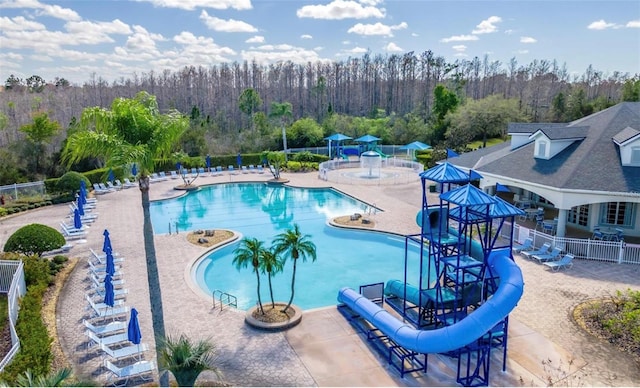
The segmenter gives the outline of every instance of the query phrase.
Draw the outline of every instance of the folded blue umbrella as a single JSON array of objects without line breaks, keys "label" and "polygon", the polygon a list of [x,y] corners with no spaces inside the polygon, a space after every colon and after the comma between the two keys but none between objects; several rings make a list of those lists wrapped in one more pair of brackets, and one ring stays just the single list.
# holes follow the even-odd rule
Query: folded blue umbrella
[{"label": "folded blue umbrella", "polygon": [[102,302],[108,306],[113,307],[115,303],[115,294],[113,286],[112,279],[111,275],[107,274],[105,277],[104,282],[105,293],[104,294],[104,301]]},{"label": "folded blue umbrella", "polygon": [[81,229],[82,227],[82,223],[81,216],[79,210],[78,208],[74,209],[74,227],[77,229]]},{"label": "folded blue umbrella", "polygon": [[131,310],[129,323],[128,324],[128,329],[127,333],[128,335],[128,340],[134,344],[140,344],[141,340],[141,332],[138,320],[138,313],[136,309],[132,308]]}]

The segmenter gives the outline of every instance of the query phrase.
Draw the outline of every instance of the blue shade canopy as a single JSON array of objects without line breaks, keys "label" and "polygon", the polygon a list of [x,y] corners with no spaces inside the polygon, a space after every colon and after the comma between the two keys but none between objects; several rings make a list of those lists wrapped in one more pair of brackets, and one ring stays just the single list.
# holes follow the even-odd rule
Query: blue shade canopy
[{"label": "blue shade canopy", "polygon": [[440,195],[440,199],[460,206],[475,206],[490,205],[495,203],[495,199],[481,190],[470,184],[461,187],[447,192]]},{"label": "blue shade canopy", "polygon": [[74,208],[74,227],[77,229],[81,229],[82,227],[82,222],[80,213],[77,207],[75,210]]},{"label": "blue shade canopy", "polygon": [[445,162],[425,171],[420,174],[421,179],[429,180],[434,182],[443,183],[454,183],[469,182],[469,175],[462,170],[447,162]]},{"label": "blue shade canopy", "polygon": [[447,149],[447,155],[446,153],[447,158],[451,158],[459,156],[459,154],[454,151],[450,149]]},{"label": "blue shade canopy", "polygon": [[115,302],[115,295],[111,275],[107,274],[104,279],[104,301],[102,302],[108,306],[113,307]]},{"label": "blue shade canopy", "polygon": [[424,143],[417,141],[413,141],[415,142],[410,143],[399,148],[401,150],[424,150],[432,148],[432,147]]},{"label": "blue shade canopy", "polygon": [[374,142],[382,140],[381,139],[371,135],[368,134],[354,140],[356,142],[360,142],[369,143]]},{"label": "blue shade canopy", "polygon": [[141,332],[138,320],[138,313],[136,309],[132,307],[130,314],[130,319],[128,324],[128,328],[127,332],[128,336],[128,340],[134,344],[140,344],[141,338]]},{"label": "blue shade canopy", "polygon": [[496,195],[492,196],[496,202],[491,206],[490,210],[490,214],[492,218],[503,218],[524,215],[525,213],[523,210],[518,208],[506,201]]},{"label": "blue shade canopy", "polygon": [[106,253],[112,251],[112,248],[108,230],[106,228],[103,233],[104,239],[103,245],[103,249],[101,250]]},{"label": "blue shade canopy", "polygon": [[470,170],[469,175],[469,179],[472,180],[480,180],[484,177],[477,172],[473,170]]},{"label": "blue shade canopy", "polygon": [[335,141],[340,141],[349,140],[353,138],[340,133],[337,133],[325,138],[324,140]]},{"label": "blue shade canopy", "polygon": [[506,186],[499,183],[496,183],[496,191],[499,192],[511,192],[511,190]]}]

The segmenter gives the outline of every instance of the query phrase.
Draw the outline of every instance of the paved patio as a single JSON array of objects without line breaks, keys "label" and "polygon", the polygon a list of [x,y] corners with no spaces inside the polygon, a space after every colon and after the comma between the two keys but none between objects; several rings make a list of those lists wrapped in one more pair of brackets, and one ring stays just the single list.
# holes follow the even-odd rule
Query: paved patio
[{"label": "paved patio", "polygon": [[[155,236],[155,244],[159,268],[167,333],[184,333],[193,338],[211,338],[218,348],[220,368],[227,383],[241,386],[455,386],[455,361],[443,356],[429,355],[429,373],[406,375],[403,380],[349,324],[335,307],[306,311],[301,325],[283,333],[271,333],[254,330],[244,325],[244,313],[230,309],[222,311],[212,309],[211,300],[194,291],[187,280],[189,265],[207,250],[186,242],[186,233]],[[551,360],[553,365],[571,373],[569,385],[640,386],[639,362],[617,351],[613,347],[582,332],[571,319],[572,308],[583,301],[608,295],[618,290],[630,288],[640,290],[640,266],[578,261],[571,270],[558,273],[547,271],[541,265],[516,257],[525,277],[525,294],[511,315],[507,372],[500,372],[501,352],[493,352],[491,386],[531,385],[546,386],[548,378],[554,380],[560,377],[561,372],[545,370],[542,360]],[[144,341],[154,348],[142,231],[142,213],[139,189],[133,188],[99,196],[97,221],[92,225],[86,242],[75,243],[70,255],[82,258],[72,273],[58,302],[57,315],[58,338],[76,373],[102,381],[106,375],[101,366],[100,352],[94,347],[88,349],[82,319],[88,317],[84,295],[89,288],[87,259],[90,248],[101,251],[104,228],[109,229],[114,250],[126,258],[123,267],[128,295],[125,304],[138,310]],[[377,186],[346,185],[319,180],[316,173],[304,174],[284,174],[291,185],[309,187],[331,186],[382,209],[375,217],[378,229],[405,234],[420,232],[414,218],[421,205],[420,181],[401,185]],[[44,223],[56,228],[70,210],[66,204],[36,210],[0,220],[0,244],[20,227],[33,222]],[[197,184],[245,180],[264,181],[270,178],[269,173],[198,178]],[[179,181],[170,180],[151,184],[151,199],[169,198],[180,193],[172,189]],[[200,380],[213,380],[213,375],[204,373]],[[155,353],[149,352],[145,358],[155,361]]]}]

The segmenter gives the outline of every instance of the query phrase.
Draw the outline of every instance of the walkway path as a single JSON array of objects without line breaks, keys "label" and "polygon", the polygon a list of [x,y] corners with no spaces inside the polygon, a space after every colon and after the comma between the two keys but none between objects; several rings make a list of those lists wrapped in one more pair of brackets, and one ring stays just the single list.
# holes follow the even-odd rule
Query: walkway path
[{"label": "walkway path", "polygon": [[[218,346],[220,367],[227,382],[240,386],[324,386],[455,385],[455,362],[445,357],[430,356],[427,376],[411,375],[401,379],[333,307],[306,312],[301,324],[285,333],[264,333],[245,327],[242,312],[231,310],[220,311],[212,309],[211,301],[193,290],[186,280],[187,266],[206,251],[187,242],[184,233],[156,236],[155,243],[160,272],[166,326],[169,333],[184,333],[193,338],[211,338]],[[559,373],[544,371],[542,361],[550,358],[553,365],[574,363],[561,369],[575,371],[572,386],[579,377],[582,385],[640,386],[640,370],[637,363],[607,344],[592,338],[577,328],[570,317],[572,307],[585,300],[604,296],[619,289],[633,288],[640,291],[640,266],[633,266],[580,261],[569,271],[553,273],[536,264],[517,257],[525,278],[525,295],[511,316],[508,373],[499,373],[500,359],[492,364],[491,384],[496,386],[519,385],[545,385],[546,377],[557,378]],[[125,304],[138,310],[144,341],[154,348],[142,231],[142,213],[139,189],[132,188],[98,197],[98,221],[92,225],[86,243],[76,243],[70,254],[87,259],[90,247],[99,252],[102,245],[102,232],[106,227],[110,232],[114,249],[124,257],[124,277],[129,293]],[[330,183],[317,179],[317,174],[284,174],[293,186],[331,186],[385,210],[374,215],[378,228],[404,234],[419,233],[414,217],[421,204],[421,188],[419,182],[393,186],[361,186]],[[58,335],[64,350],[77,373],[103,379],[106,373],[100,366],[99,352],[94,348],[88,349],[81,319],[86,318],[84,294],[88,289],[87,268],[84,260],[74,269],[58,303]],[[36,222],[56,227],[69,212],[68,205],[57,205],[0,220],[0,245],[20,226]],[[264,181],[270,178],[266,173],[198,178],[198,184],[244,180]],[[152,184],[151,199],[167,198],[178,194],[173,188],[179,181],[171,180]],[[150,352],[146,358],[155,360],[155,355]],[[202,379],[213,379],[213,375],[205,374]]]}]

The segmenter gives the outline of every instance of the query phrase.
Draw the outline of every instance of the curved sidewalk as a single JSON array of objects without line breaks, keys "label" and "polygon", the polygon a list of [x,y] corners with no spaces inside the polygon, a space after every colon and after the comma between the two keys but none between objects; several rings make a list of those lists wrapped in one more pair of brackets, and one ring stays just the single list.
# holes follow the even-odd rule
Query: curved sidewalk
[{"label": "curved sidewalk", "polygon": [[[184,333],[193,338],[211,338],[218,348],[220,367],[228,383],[239,386],[324,386],[455,385],[455,362],[445,357],[430,356],[428,375],[408,375],[402,380],[333,307],[306,312],[300,325],[284,333],[265,333],[248,328],[243,321],[243,313],[232,309],[214,310],[210,301],[192,290],[185,279],[188,264],[206,251],[186,241],[186,232],[178,234],[155,236],[155,243],[160,275],[167,333]],[[558,377],[556,372],[543,370],[542,360],[553,359],[553,365],[568,365],[564,370],[578,371],[571,378],[581,378],[581,385],[634,386],[640,385],[640,372],[636,361],[582,332],[570,319],[571,308],[585,300],[605,296],[619,289],[640,289],[640,266],[578,261],[571,270],[558,273],[547,271],[542,266],[517,257],[525,278],[525,295],[511,315],[507,374],[499,371],[500,361],[492,363],[491,385],[546,385],[546,377]],[[86,315],[84,295],[88,288],[86,259],[90,248],[101,251],[104,228],[109,230],[114,250],[126,258],[123,267],[128,294],[125,305],[138,309],[143,341],[153,347],[148,288],[142,227],[142,214],[139,189],[133,188],[98,196],[98,220],[91,226],[86,243],[75,243],[70,255],[82,258],[70,277],[57,305],[58,335],[66,355],[78,373],[98,379],[104,378],[99,352],[94,348],[88,349],[82,320]],[[382,209],[375,217],[378,229],[405,234],[419,233],[414,217],[421,206],[421,188],[419,182],[394,186],[360,186],[342,185],[317,179],[317,173],[285,174],[291,185],[306,187],[333,187]],[[57,205],[0,220],[0,241],[4,242],[20,226],[34,222],[47,224],[57,229],[59,223],[69,212],[68,205]],[[268,180],[270,175],[241,174],[236,176],[202,177],[195,183],[203,184],[244,180]],[[151,199],[167,198],[180,194],[173,189],[178,180],[151,184]],[[200,379],[212,379],[211,374],[204,374]],[[145,358],[156,360],[152,351]]]}]

